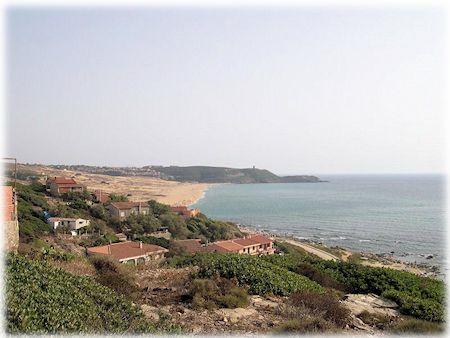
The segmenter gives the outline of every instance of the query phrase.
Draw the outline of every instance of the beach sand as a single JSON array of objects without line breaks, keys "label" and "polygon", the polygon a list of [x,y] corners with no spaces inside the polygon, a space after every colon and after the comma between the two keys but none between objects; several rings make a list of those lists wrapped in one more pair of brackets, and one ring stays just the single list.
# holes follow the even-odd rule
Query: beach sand
[{"label": "beach sand", "polygon": [[23,167],[27,170],[31,170],[43,175],[73,177],[77,182],[86,186],[89,191],[100,189],[106,192],[125,195],[131,194],[127,197],[132,201],[145,201],[153,199],[159,202],[171,205],[189,205],[194,203],[203,196],[204,193],[212,184],[169,181],[156,178],[141,176],[116,176],[92,174],[83,172],[55,169],[39,165],[28,165]]}]

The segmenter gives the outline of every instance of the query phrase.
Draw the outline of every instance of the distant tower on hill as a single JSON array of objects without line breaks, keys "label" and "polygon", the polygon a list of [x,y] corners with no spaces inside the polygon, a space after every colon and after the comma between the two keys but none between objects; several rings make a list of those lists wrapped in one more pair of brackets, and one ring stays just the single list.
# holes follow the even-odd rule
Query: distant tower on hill
[{"label": "distant tower on hill", "polygon": [[253,169],[256,169],[255,165],[253,165]]}]

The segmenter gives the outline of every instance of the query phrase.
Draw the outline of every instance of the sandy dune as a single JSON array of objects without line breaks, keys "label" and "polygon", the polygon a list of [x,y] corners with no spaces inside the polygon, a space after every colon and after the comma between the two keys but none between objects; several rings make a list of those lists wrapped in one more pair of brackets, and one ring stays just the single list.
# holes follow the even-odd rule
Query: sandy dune
[{"label": "sandy dune", "polygon": [[179,182],[162,180],[157,178],[138,176],[132,176],[128,177],[118,176],[100,175],[74,171],[53,169],[45,166],[37,165],[20,165],[18,169],[32,170],[40,174],[50,176],[61,176],[72,177],[79,183],[86,185],[88,190],[101,189],[106,192],[126,195],[130,194],[129,199],[133,201],[146,201],[151,199],[155,199],[159,202],[174,205],[188,205],[194,203],[203,196],[204,192],[211,184],[197,183],[183,183]]}]

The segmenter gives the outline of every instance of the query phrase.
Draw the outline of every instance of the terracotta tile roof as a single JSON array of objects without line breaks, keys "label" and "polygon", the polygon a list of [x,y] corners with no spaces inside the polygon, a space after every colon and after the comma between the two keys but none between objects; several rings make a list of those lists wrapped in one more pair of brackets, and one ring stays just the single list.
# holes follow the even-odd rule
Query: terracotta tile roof
[{"label": "terracotta tile roof", "polygon": [[[164,253],[169,251],[162,247],[155,245],[150,244],[142,243],[142,248],[140,248],[140,242],[124,241],[126,242],[115,243],[108,245],[101,246],[89,248],[87,249],[88,253],[94,254],[109,255],[119,260],[141,257],[145,256],[152,253]],[[110,247],[111,253],[109,253],[108,247]]]},{"label": "terracotta tile roof", "polygon": [[232,251],[216,244],[217,243],[212,243],[204,247],[202,247],[200,252],[211,252],[224,253],[228,253],[235,252],[237,251]]},{"label": "terracotta tile roof", "polygon": [[258,242],[260,244],[268,244],[272,242],[273,240],[268,237],[259,234],[255,234],[250,236],[251,239]]},{"label": "terracotta tile roof", "polygon": [[242,247],[247,247],[261,244],[259,242],[251,238],[239,238],[241,239],[237,239],[233,241],[238,244],[244,246]]},{"label": "terracotta tile roof", "polygon": [[70,178],[62,177],[51,177],[53,178],[49,178],[48,181],[49,183],[64,184],[77,184],[77,183],[74,179]]},{"label": "terracotta tile roof", "polygon": [[139,205],[142,207],[149,207],[147,202],[114,202],[110,204],[118,209],[122,210],[126,209],[130,209],[135,207],[139,207]]},{"label": "terracotta tile roof", "polygon": [[213,244],[222,248],[228,250],[228,252],[238,252],[243,249],[243,246],[233,241],[229,240],[230,241],[225,241],[217,242],[213,243]]}]

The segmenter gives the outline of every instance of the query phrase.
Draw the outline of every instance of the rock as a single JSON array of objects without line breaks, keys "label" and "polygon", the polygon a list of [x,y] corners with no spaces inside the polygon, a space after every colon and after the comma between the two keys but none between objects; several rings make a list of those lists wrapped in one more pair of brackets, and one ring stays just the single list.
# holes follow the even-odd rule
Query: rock
[{"label": "rock", "polygon": [[141,309],[145,317],[146,317],[151,320],[156,322],[160,319],[159,315],[158,311],[159,312],[158,308],[144,304],[142,306],[141,304]]},{"label": "rock", "polygon": [[215,313],[224,318],[223,321],[234,323],[237,323],[240,319],[251,316],[258,313],[257,312],[256,310],[251,308],[243,309],[245,308],[236,308],[234,309],[221,309],[215,310]]},{"label": "rock", "polygon": [[252,296],[250,299],[251,304],[255,307],[270,308],[276,308],[278,307],[278,303],[275,302],[270,300],[265,299],[260,296]]},{"label": "rock", "polygon": [[429,255],[425,258],[427,259],[431,259],[435,256],[432,255]]},{"label": "rock", "polygon": [[350,326],[359,330],[364,331],[370,333],[374,333],[374,331],[370,326],[366,324],[360,319],[355,316],[351,316],[352,321],[350,325]]},{"label": "rock", "polygon": [[395,302],[385,299],[374,294],[349,294],[343,297],[342,304],[348,308],[354,316],[357,316],[363,312],[366,311],[373,314],[385,315],[395,317],[399,315],[397,310],[398,306]]}]

